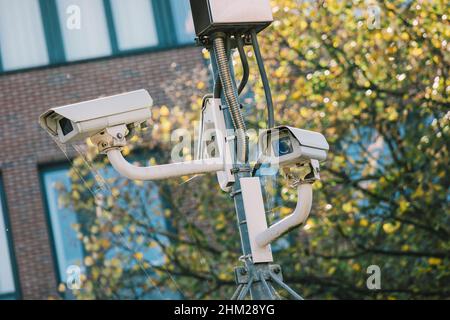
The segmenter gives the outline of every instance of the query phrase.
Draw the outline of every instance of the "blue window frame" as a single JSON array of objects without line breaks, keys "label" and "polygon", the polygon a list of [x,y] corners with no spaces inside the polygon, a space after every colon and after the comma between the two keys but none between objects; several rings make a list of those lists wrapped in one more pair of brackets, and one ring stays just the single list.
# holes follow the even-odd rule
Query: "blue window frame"
[{"label": "blue window frame", "polygon": [[65,166],[54,169],[48,169],[43,172],[43,184],[45,191],[46,202],[48,213],[48,218],[51,228],[51,237],[53,244],[56,261],[58,278],[61,283],[67,281],[66,270],[71,265],[75,265],[82,266],[84,256],[82,243],[77,237],[77,233],[73,227],[77,222],[77,214],[61,205],[59,199],[59,188],[64,188],[68,189],[70,186],[70,182],[68,174],[68,168]]},{"label": "blue window frame", "polygon": [[173,11],[173,16],[175,25],[175,29],[177,37],[178,42],[181,44],[193,43],[192,42],[195,37],[194,25],[191,12],[190,1],[180,0],[170,0],[171,7]]},{"label": "blue window frame", "polygon": [[[194,44],[195,34],[188,0],[135,0],[131,1],[115,0],[22,0],[18,1],[0,0],[0,73],[21,70],[34,67],[63,64],[74,61],[80,61],[155,50],[159,50]],[[26,16],[20,13],[26,11]]]},{"label": "blue window frame", "polygon": [[159,45],[159,39],[156,25],[155,12],[151,2],[147,0],[132,0],[133,4],[131,7],[129,1],[127,2],[120,0],[110,0],[112,17],[116,32],[118,50],[130,50],[149,47],[155,47]]},{"label": "blue window frame", "polygon": [[0,0],[0,54],[2,57],[2,64],[0,65],[5,71],[31,67],[48,64],[49,62],[45,40],[43,24],[42,24],[38,0],[24,0],[20,1]]},{"label": "blue window frame", "polygon": [[20,298],[20,285],[19,287],[17,268],[12,243],[11,229],[7,213],[6,199],[1,180],[1,174],[0,176],[0,300],[7,299],[7,300]]},{"label": "blue window frame", "polygon": [[102,0],[57,0],[56,5],[58,21],[63,41],[64,55],[67,61],[76,61],[112,55],[112,51],[109,38],[106,16]]},{"label": "blue window frame", "polygon": [[[64,284],[67,280],[67,271],[70,265],[77,265],[83,273],[87,269],[84,265],[85,252],[82,240],[78,236],[75,226],[80,224],[80,216],[70,208],[61,204],[60,197],[62,192],[72,192],[69,174],[69,164],[43,168],[41,172],[41,180],[44,193],[48,219],[51,233],[50,237],[54,251],[55,267],[57,271],[57,281]],[[143,187],[128,183],[126,189],[133,189],[130,193],[138,194],[143,199],[148,199],[142,202],[142,206],[135,208],[128,208],[126,200],[118,199],[115,206],[126,209],[129,215],[144,213],[149,217],[154,227],[167,229],[166,220],[162,214],[163,210],[163,205],[159,195],[159,189],[155,184],[148,182]],[[141,252],[146,261],[151,261],[153,266],[160,266],[164,263],[165,257],[160,247],[146,247]],[[112,167],[109,166],[94,174],[100,174],[105,181],[118,175]],[[105,253],[106,259],[121,256],[121,248],[112,246]],[[160,293],[150,292],[144,296],[149,299],[161,299]],[[180,297],[176,294],[168,291],[162,298],[168,298],[175,299]],[[133,261],[123,267],[126,269],[134,267],[137,262]],[[168,238],[157,236],[162,243],[167,243]],[[72,299],[71,293],[65,295],[65,299]],[[130,236],[123,231],[124,239]],[[85,222],[83,228],[91,228]],[[118,177],[119,184],[124,178]],[[95,215],[94,211],[89,214]]]}]

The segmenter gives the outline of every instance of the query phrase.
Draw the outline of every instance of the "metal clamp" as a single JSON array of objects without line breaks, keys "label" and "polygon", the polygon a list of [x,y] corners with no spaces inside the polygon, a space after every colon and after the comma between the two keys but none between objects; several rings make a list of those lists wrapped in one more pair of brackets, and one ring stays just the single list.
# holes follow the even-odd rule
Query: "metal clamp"
[{"label": "metal clamp", "polygon": [[313,159],[306,163],[297,164],[297,166],[293,167],[284,167],[282,171],[285,178],[288,179],[290,186],[295,188],[300,184],[313,184],[315,181],[320,180],[320,166],[318,160]]},{"label": "metal clamp", "polygon": [[242,166],[244,167],[237,167],[230,169],[231,173],[234,174],[245,172],[251,172],[252,170],[251,168],[247,166]]},{"label": "metal clamp", "polygon": [[250,271],[244,266],[236,267],[234,271],[235,273],[235,280],[238,286],[231,299],[232,300],[241,300],[245,299],[249,292],[252,285],[260,282],[270,298],[271,299],[282,299],[274,289],[273,284],[276,284],[281,287],[296,300],[303,300],[303,298],[287,285],[283,281],[282,271],[280,265],[273,264],[268,266],[268,268],[260,269],[257,268]]},{"label": "metal clamp", "polygon": [[[240,285],[241,284],[248,284],[249,280],[252,275],[250,274],[245,266],[239,266],[234,269],[235,277],[236,284]],[[283,278],[281,269],[280,265],[274,264],[269,266],[269,270],[267,272],[263,272],[261,273],[264,279],[270,281],[271,277],[270,273],[272,273],[276,276],[278,280],[283,281]],[[260,281],[261,279],[257,280],[254,281]]]},{"label": "metal clamp", "polygon": [[120,126],[109,127],[103,130],[90,138],[92,143],[98,147],[100,153],[104,154],[108,151],[112,149],[121,149],[126,146],[127,143],[125,138],[128,132],[126,125],[118,125]]},{"label": "metal clamp", "polygon": [[242,191],[243,190],[239,189],[238,190],[230,192],[230,197],[233,198],[237,195],[242,193]]}]

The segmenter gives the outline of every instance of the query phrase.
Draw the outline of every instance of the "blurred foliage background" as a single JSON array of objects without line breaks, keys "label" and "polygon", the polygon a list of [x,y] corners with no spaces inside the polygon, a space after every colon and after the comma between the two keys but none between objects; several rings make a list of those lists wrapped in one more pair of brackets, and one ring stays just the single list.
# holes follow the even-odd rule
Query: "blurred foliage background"
[{"label": "blurred foliage background", "polygon": [[[273,0],[275,22],[259,36],[274,96],[276,123],[323,132],[331,146],[329,157],[322,169],[322,181],[315,184],[315,199],[311,216],[305,225],[275,245],[275,262],[282,264],[285,281],[308,299],[371,299],[450,298],[450,272],[449,157],[450,81],[449,77],[450,47],[449,6],[445,0],[401,1],[317,1]],[[71,171],[72,187],[61,200],[78,213],[80,224],[75,226],[84,245],[86,270],[81,290],[75,295],[81,299],[151,298],[230,298],[235,288],[232,268],[238,264],[240,244],[233,203],[229,196],[220,191],[214,175],[151,183],[128,181],[108,172],[108,161],[91,146],[86,153],[75,160]],[[167,94],[174,97],[173,105],[156,106],[148,130],[136,133],[124,153],[142,163],[164,163],[170,160],[172,130],[182,127],[194,131],[201,105],[201,97],[212,89],[206,68],[189,75],[179,74],[179,82],[166,84]],[[251,80],[244,104],[250,128],[263,128],[266,120],[264,95],[251,48],[246,48],[251,64]],[[266,201],[272,212],[268,218],[274,220],[289,213],[295,205],[295,192],[279,177],[275,183],[276,197]],[[367,290],[367,267],[371,265],[381,266],[381,290]],[[375,6],[380,14],[379,25],[374,26],[369,10]],[[241,74],[239,59],[235,53],[237,77]],[[102,187],[96,198],[91,191],[98,185]],[[187,92],[192,96],[187,100],[177,98]],[[152,210],[160,219],[148,216],[147,210]],[[273,179],[268,179],[268,186],[274,186]]]}]

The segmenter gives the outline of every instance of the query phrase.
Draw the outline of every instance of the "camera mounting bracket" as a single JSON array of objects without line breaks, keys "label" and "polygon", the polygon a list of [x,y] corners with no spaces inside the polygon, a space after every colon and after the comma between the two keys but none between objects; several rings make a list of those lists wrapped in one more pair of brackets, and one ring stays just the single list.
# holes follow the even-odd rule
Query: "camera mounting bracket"
[{"label": "camera mounting bracket", "polygon": [[122,148],[126,146],[127,143],[125,138],[129,131],[126,125],[117,125],[119,126],[108,127],[98,133],[94,135],[90,138],[92,143],[97,146],[100,153],[105,154],[110,150],[115,149],[122,150]]},{"label": "camera mounting bracket", "polygon": [[320,180],[320,166],[319,161],[315,159],[311,159],[308,163],[299,163],[294,166],[289,166],[283,167],[281,171],[283,176],[288,180],[290,186],[294,188],[301,184],[309,183],[310,185],[316,181]]}]

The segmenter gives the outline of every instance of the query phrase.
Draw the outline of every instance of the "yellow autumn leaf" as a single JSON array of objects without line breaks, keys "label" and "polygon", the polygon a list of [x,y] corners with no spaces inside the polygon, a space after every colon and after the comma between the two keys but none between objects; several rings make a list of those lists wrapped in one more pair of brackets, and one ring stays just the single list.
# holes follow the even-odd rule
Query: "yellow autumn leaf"
[{"label": "yellow autumn leaf", "polygon": [[335,273],[336,269],[335,265],[334,267],[333,265],[332,267],[328,269],[327,273],[329,274],[327,275],[333,275]]},{"label": "yellow autumn leaf", "polygon": [[443,261],[439,258],[437,258],[431,257],[433,258],[429,258],[428,261],[429,265],[440,265],[442,262]]},{"label": "yellow autumn leaf", "polygon": [[395,223],[387,223],[383,224],[383,229],[387,234],[391,234],[398,230],[400,228],[401,224],[402,223],[397,222]]},{"label": "yellow autumn leaf", "polygon": [[66,287],[64,283],[60,283],[58,287],[58,291],[60,292],[64,292],[66,289]]},{"label": "yellow autumn leaf", "polygon": [[129,146],[126,146],[122,148],[122,154],[125,156],[129,155],[130,151],[130,150]]},{"label": "yellow autumn leaf", "polygon": [[424,192],[422,186],[420,185],[413,194],[413,197],[416,198],[421,198],[424,194]]},{"label": "yellow autumn leaf", "polygon": [[224,228],[225,227],[225,223],[221,221],[222,222],[218,222],[215,227],[217,229],[215,230],[220,230]]},{"label": "yellow autumn leaf", "polygon": [[72,198],[75,200],[79,200],[80,198],[80,194],[77,190],[73,190],[75,191],[72,191]]},{"label": "yellow autumn leaf", "polygon": [[143,243],[145,239],[144,236],[140,235],[136,238],[136,243],[141,244]]},{"label": "yellow autumn leaf", "polygon": [[140,138],[136,135],[133,135],[130,139],[129,141],[132,143],[136,143],[139,139]]},{"label": "yellow autumn leaf", "polygon": [[118,197],[120,194],[120,190],[117,188],[112,188],[111,191],[112,196],[114,197]]},{"label": "yellow autumn leaf", "polygon": [[357,272],[361,270],[361,265],[357,263],[353,263],[355,264],[352,264],[352,269]]},{"label": "yellow autumn leaf", "polygon": [[108,249],[110,246],[110,241],[107,239],[102,239],[100,243],[100,244],[103,249]]},{"label": "yellow autumn leaf", "polygon": [[154,248],[158,247],[157,243],[154,241],[150,241],[152,242],[149,242],[147,246],[150,248]]},{"label": "yellow autumn leaf", "polygon": [[300,30],[305,30],[308,26],[308,24],[305,20],[301,20],[300,23]]},{"label": "yellow autumn leaf", "polygon": [[160,116],[167,116],[171,113],[170,112],[167,106],[162,106],[159,111],[160,111],[159,114],[160,112]]},{"label": "yellow autumn leaf", "polygon": [[98,278],[100,274],[98,270],[99,269],[93,268],[91,271],[92,278],[95,280],[98,279]]},{"label": "yellow autumn leaf", "polygon": [[201,90],[205,88],[206,85],[205,84],[203,81],[201,81],[197,83],[197,89]]},{"label": "yellow autumn leaf", "polygon": [[84,264],[87,266],[92,266],[94,263],[94,261],[92,257],[90,256],[86,256],[84,259]]},{"label": "yellow autumn leaf", "polygon": [[90,230],[92,234],[94,234],[98,233],[99,229],[98,226],[94,225],[95,226],[92,226]]},{"label": "yellow autumn leaf", "polygon": [[366,227],[370,224],[369,223],[367,219],[364,218],[360,220],[359,223],[361,226]]},{"label": "yellow autumn leaf", "polygon": [[115,225],[112,229],[113,233],[117,234],[121,232],[122,232],[123,228],[123,226],[121,225]]},{"label": "yellow autumn leaf", "polygon": [[348,213],[352,212],[353,208],[352,204],[349,202],[347,203],[345,203],[342,207],[343,211],[347,213]]},{"label": "yellow autumn leaf", "polygon": [[111,265],[115,267],[116,267],[116,268],[121,266],[121,260],[118,259],[118,258],[115,258],[111,259]]},{"label": "yellow autumn leaf", "polygon": [[399,203],[399,209],[400,213],[404,213],[408,209],[410,205],[407,201],[402,199]]},{"label": "yellow autumn leaf", "polygon": [[172,127],[172,123],[169,121],[161,121],[161,131],[164,133],[169,133]]},{"label": "yellow autumn leaf", "polygon": [[392,122],[394,121],[397,121],[398,119],[398,112],[396,110],[394,110],[390,112],[389,111],[388,120]]},{"label": "yellow autumn leaf", "polygon": [[226,281],[224,280],[229,280],[229,278],[230,278],[228,273],[222,272],[220,274],[219,272],[218,278],[221,280]]},{"label": "yellow autumn leaf", "polygon": [[135,252],[137,253],[134,253],[134,257],[139,261],[141,261],[143,258],[143,253],[139,252]]},{"label": "yellow autumn leaf", "polygon": [[416,56],[416,57],[421,55],[423,52],[424,51],[420,48],[415,48],[411,50],[411,54],[414,56]]},{"label": "yellow autumn leaf", "polygon": [[144,182],[140,180],[133,180],[133,183],[137,186],[141,187],[144,186]]},{"label": "yellow autumn leaf", "polygon": [[301,108],[300,113],[301,117],[305,118],[309,117],[310,113],[310,111],[306,108]]},{"label": "yellow autumn leaf", "polygon": [[288,207],[281,207],[280,209],[280,213],[283,217],[284,216],[288,215],[292,213],[292,209]]}]

